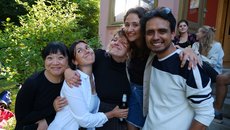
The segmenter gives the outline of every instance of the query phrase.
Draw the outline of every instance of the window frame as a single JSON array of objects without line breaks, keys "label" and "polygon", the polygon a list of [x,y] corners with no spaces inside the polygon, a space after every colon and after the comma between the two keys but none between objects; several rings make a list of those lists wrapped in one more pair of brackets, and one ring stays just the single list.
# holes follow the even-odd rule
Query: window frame
[{"label": "window frame", "polygon": [[[116,0],[110,0],[109,9],[108,24],[108,26],[121,26],[123,24],[123,20],[121,21],[115,21],[115,4]],[[158,0],[154,0],[154,3],[152,8],[154,8],[158,6]],[[138,0],[140,1],[142,0]]]}]

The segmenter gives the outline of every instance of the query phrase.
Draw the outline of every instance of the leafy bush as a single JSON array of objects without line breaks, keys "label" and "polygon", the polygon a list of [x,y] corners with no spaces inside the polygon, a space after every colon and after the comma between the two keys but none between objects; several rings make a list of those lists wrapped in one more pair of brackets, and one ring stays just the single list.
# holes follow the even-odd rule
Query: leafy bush
[{"label": "leafy bush", "polygon": [[82,23],[79,26],[79,19],[82,20],[82,15],[75,12],[80,12],[77,3],[72,2],[68,0],[54,0],[50,1],[46,0],[37,0],[35,4],[30,7],[27,2],[23,2],[19,0],[16,1],[21,4],[28,10],[28,14],[19,17],[19,19],[21,26],[13,25],[10,21],[9,17],[4,24],[5,30],[0,32],[0,47],[1,51],[0,56],[0,62],[3,64],[0,71],[0,75],[5,76],[9,80],[13,80],[18,83],[22,83],[29,76],[36,71],[40,71],[43,67],[43,62],[40,53],[42,49],[48,42],[55,41],[62,41],[68,46],[77,39],[89,39],[88,41],[95,47],[100,47],[97,35],[93,34],[89,36],[90,28],[83,28]]}]

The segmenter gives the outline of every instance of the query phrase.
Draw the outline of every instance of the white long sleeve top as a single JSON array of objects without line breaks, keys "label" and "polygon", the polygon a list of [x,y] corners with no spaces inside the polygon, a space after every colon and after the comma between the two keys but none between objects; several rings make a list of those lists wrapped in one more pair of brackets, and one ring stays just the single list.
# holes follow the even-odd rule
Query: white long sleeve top
[{"label": "white long sleeve top", "polygon": [[[148,97],[148,103],[144,103],[148,106],[147,116],[143,130],[188,130],[192,123],[193,119],[205,125],[205,126],[209,126],[212,121],[214,117],[213,99],[211,95],[210,80],[208,76],[207,76],[199,65],[195,69],[189,70],[187,68],[188,63],[186,63],[186,66],[182,68],[180,67],[181,63],[179,56],[180,50],[178,50],[161,59],[150,57],[147,62],[146,67],[148,74],[146,72],[145,75],[146,79],[149,79],[149,83],[147,87],[148,91],[145,96]],[[151,60],[153,62],[148,62]]]},{"label": "white long sleeve top", "polygon": [[[211,51],[209,51],[207,56],[201,55],[201,60],[207,62],[220,74],[222,73],[223,63],[224,52],[222,48],[220,43],[215,41],[214,41],[210,50]],[[195,42],[192,47],[193,50],[197,53],[199,53],[199,42]]]},{"label": "white long sleeve top", "polygon": [[66,98],[68,102],[68,106],[67,104],[61,111],[57,112],[55,118],[51,124],[49,125],[48,130],[76,130],[81,126],[89,129],[86,130],[93,130],[96,128],[94,127],[99,127],[103,126],[104,123],[108,121],[108,120],[105,114],[101,112],[98,112],[99,104],[100,103],[99,99],[96,95],[92,95],[91,91],[90,78],[88,75],[79,70],[76,70],[80,73],[81,81],[82,81],[80,86],[78,87],[69,87],[65,81],[64,82],[61,91],[61,96]]}]

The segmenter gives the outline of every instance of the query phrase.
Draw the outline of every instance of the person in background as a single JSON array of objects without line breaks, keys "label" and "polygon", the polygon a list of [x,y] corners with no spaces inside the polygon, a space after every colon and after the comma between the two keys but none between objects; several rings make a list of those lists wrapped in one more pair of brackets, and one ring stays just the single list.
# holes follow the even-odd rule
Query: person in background
[{"label": "person in background", "polygon": [[[218,123],[222,123],[223,121],[223,116],[221,112],[221,109],[228,90],[227,84],[229,84],[228,74],[222,74],[223,62],[224,52],[220,43],[214,40],[215,33],[215,29],[209,26],[203,26],[198,29],[197,35],[196,33],[198,42],[194,43],[192,47],[194,50],[200,57],[203,62],[203,66],[205,70],[206,68],[207,70],[207,72],[210,76],[212,80],[212,82],[216,82],[216,98],[214,103],[215,113],[215,117],[214,121]],[[211,69],[211,68],[213,68],[214,70]]]},{"label": "person in background", "polygon": [[[95,50],[95,61],[93,65],[93,72],[95,79],[96,92],[100,100],[99,112],[101,112],[105,113],[110,111],[114,109],[114,107],[115,107],[121,103],[123,94],[126,94],[129,101],[130,91],[130,86],[128,78],[126,71],[126,61],[129,56],[130,46],[123,29],[121,29],[115,33],[111,41],[108,45],[106,50],[99,49]],[[125,121],[121,122],[119,118],[111,118],[101,127],[95,128],[98,130],[127,130],[127,124]],[[72,83],[79,81],[78,77],[74,71],[70,69],[67,69],[65,73],[67,83],[71,86],[73,85]]]},{"label": "person in background", "polygon": [[223,62],[224,53],[222,48],[221,43],[218,42],[214,40],[215,33],[215,29],[209,26],[202,26],[202,27],[198,29],[197,36],[197,40],[199,41],[193,44],[192,49],[199,55],[200,55],[202,61],[206,62],[207,63],[216,70],[218,74],[222,74]]},{"label": "person in background", "polygon": [[213,119],[214,115],[213,103],[213,99],[211,94],[210,79],[204,71],[199,65],[195,68],[191,70],[187,69],[188,61],[183,69],[180,66],[181,62],[179,56],[181,50],[176,48],[173,44],[172,39],[175,34],[175,30],[176,20],[172,13],[170,8],[165,7],[160,7],[156,9],[149,11],[145,15],[141,20],[142,33],[145,35],[146,43],[148,47],[152,52],[156,54],[155,57],[152,53],[149,57],[146,65],[144,79],[149,82],[146,84],[144,84],[146,93],[146,97],[150,100],[146,100],[148,105],[148,114],[144,125],[143,130],[171,130],[205,130],[207,126],[209,126]]},{"label": "person in background", "polygon": [[64,108],[57,113],[53,122],[49,126],[48,130],[76,130],[81,126],[87,128],[90,130],[96,129],[93,127],[100,127],[111,118],[115,117],[120,118],[126,118],[128,113],[128,109],[121,109],[117,106],[111,111],[106,113],[98,112],[100,101],[96,93],[96,87],[94,83],[94,77],[92,73],[92,67],[95,60],[95,56],[94,52],[84,40],[79,40],[74,42],[71,46],[69,50],[70,54],[70,58],[72,62],[70,66],[72,69],[77,71],[80,75],[82,81],[80,87],[69,87],[65,81],[62,87],[60,96],[67,98],[68,104]]},{"label": "person in background", "polygon": [[26,80],[17,94],[15,107],[16,125],[15,130],[46,130],[51,121],[54,119],[56,113],[53,104],[54,100],[60,93],[61,87],[63,83],[64,77],[64,72],[68,65],[68,60],[69,54],[68,49],[63,43],[59,42],[51,42],[44,48],[42,52],[42,56],[44,63],[45,69],[42,71],[33,75]]},{"label": "person in background", "polygon": [[196,35],[192,33],[190,33],[188,32],[189,26],[188,21],[187,21],[183,19],[179,21],[177,25],[177,27],[179,35],[175,36],[173,41],[174,45],[178,48],[184,48],[189,47],[191,48],[193,44],[193,43],[197,41],[196,39]]}]

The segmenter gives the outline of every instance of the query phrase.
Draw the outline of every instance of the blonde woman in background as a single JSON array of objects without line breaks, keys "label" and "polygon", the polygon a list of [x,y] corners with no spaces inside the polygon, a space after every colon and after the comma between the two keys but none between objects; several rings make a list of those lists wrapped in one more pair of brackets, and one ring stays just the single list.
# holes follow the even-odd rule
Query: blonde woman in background
[{"label": "blonde woman in background", "polygon": [[214,103],[215,113],[215,117],[214,121],[218,123],[222,123],[223,121],[223,116],[221,112],[221,109],[228,90],[227,85],[230,84],[230,78],[229,80],[230,75],[226,73],[227,74],[222,74],[223,62],[224,53],[222,48],[221,43],[218,42],[214,40],[215,33],[215,29],[213,27],[207,26],[202,26],[202,27],[198,29],[197,36],[197,38],[198,42],[194,43],[192,47],[199,56],[200,54],[201,59],[203,62],[203,66],[206,71],[209,75],[212,80],[212,82],[216,82],[216,98]]}]

